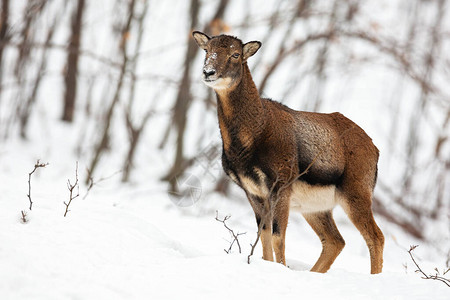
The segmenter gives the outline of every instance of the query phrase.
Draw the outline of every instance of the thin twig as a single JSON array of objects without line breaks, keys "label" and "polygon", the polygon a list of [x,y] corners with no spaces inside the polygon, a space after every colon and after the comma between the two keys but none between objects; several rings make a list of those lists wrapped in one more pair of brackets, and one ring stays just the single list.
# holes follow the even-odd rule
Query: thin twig
[{"label": "thin twig", "polygon": [[88,180],[87,178],[88,183],[88,187],[86,193],[83,197],[82,199],[85,200],[88,195],[91,189],[96,185],[101,182],[109,179],[122,172],[122,170],[119,170],[108,176],[104,177],[101,178],[96,181],[94,181],[94,180],[89,169],[86,169],[88,174]]},{"label": "thin twig", "polygon": [[[64,200],[64,204],[66,207],[64,215],[65,218],[66,216],[69,211],[69,207],[73,199],[77,198],[79,195],[78,175],[78,162],[76,162],[76,168],[75,173],[76,177],[75,182],[73,185],[70,183],[70,179],[68,179],[68,181],[67,186],[70,193],[69,198],[69,202],[65,202]],[[73,192],[76,186],[77,188],[77,195],[73,196]]]},{"label": "thin twig", "polygon": [[[412,256],[412,251],[418,247],[418,245],[414,245],[416,246],[410,246],[410,250],[408,250],[408,252],[413,262],[417,268],[416,272],[420,272],[424,277],[421,278],[426,279],[431,279],[443,282],[445,284],[449,287],[450,287],[450,279],[445,278],[440,276],[437,275],[439,274],[432,275],[428,275],[425,273],[423,271],[418,264],[414,258],[413,254]],[[444,275],[448,272],[448,268],[444,273]],[[437,272],[438,273],[437,269],[435,269]]]},{"label": "thin twig", "polygon": [[250,264],[250,260],[251,256],[253,256],[255,248],[259,241],[261,233],[262,228],[263,226],[261,221],[258,227],[258,230],[256,239],[254,243],[249,245],[251,246],[251,249],[250,253],[247,258],[247,263]]},{"label": "thin twig", "polygon": [[234,233],[234,232],[231,228],[230,229],[226,223],[227,220],[231,218],[231,216],[229,215],[225,216],[222,220],[218,218],[218,211],[216,211],[216,215],[215,220],[219,222],[223,223],[224,227],[228,230],[233,239],[230,243],[228,250],[224,249],[224,250],[227,254],[231,253],[231,250],[235,242],[237,242],[236,243],[238,247],[239,253],[241,253],[241,247],[238,238],[241,234],[242,235],[247,233]]},{"label": "thin twig", "polygon": [[29,210],[32,210],[32,207],[33,203],[31,197],[31,177],[34,172],[39,168],[43,168],[47,166],[50,163],[40,163],[40,162],[39,158],[34,166],[34,169],[29,173],[28,184],[28,192],[27,196],[29,200],[30,203]]},{"label": "thin twig", "polygon": [[27,215],[26,212],[23,210],[21,212],[21,220],[23,223],[27,223],[29,221],[26,219]]}]

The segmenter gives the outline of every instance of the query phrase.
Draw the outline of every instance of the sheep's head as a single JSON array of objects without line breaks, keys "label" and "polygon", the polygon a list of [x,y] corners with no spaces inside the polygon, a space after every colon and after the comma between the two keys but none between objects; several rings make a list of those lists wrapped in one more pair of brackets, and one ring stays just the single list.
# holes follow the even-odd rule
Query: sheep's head
[{"label": "sheep's head", "polygon": [[248,58],[255,54],[261,46],[261,43],[257,41],[253,41],[243,44],[241,40],[231,36],[225,35],[210,37],[203,33],[198,31],[192,32],[195,40],[199,47],[206,51],[206,55],[203,68],[203,80],[205,84],[216,90],[231,88],[237,84],[241,79],[243,71],[243,66],[246,62]]}]

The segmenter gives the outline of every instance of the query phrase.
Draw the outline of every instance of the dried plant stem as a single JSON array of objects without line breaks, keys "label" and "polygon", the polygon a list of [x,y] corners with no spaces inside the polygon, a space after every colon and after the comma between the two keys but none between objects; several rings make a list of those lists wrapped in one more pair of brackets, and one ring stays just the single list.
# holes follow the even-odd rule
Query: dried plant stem
[{"label": "dried plant stem", "polygon": [[224,227],[228,230],[233,239],[232,240],[228,249],[229,250],[224,249],[224,251],[228,254],[230,253],[233,246],[236,241],[236,245],[237,243],[239,253],[241,253],[241,247],[238,238],[241,234],[242,235],[246,233],[235,233],[231,228],[230,229],[226,223],[227,220],[231,218],[232,217],[228,215],[226,216],[221,220],[218,216],[218,211],[216,211],[216,215],[215,220],[219,222],[223,223]]},{"label": "dried plant stem", "polygon": [[[76,162],[76,168],[75,173],[76,177],[75,182],[73,185],[70,183],[70,179],[68,179],[68,181],[67,186],[70,193],[68,202],[64,202],[64,204],[66,207],[64,215],[65,218],[66,216],[69,211],[69,207],[73,199],[77,198],[79,195],[78,175],[78,162]],[[74,197],[73,193],[76,186],[77,188],[77,193]]]},{"label": "dried plant stem", "polygon": [[30,203],[29,210],[32,210],[33,200],[32,202],[31,195],[31,179],[32,175],[38,168],[42,168],[46,167],[49,163],[40,163],[40,162],[39,158],[34,166],[34,169],[29,173],[28,182],[28,192],[27,196],[29,200]]},{"label": "dried plant stem", "polygon": [[[441,276],[438,276],[438,274],[432,275],[427,275],[420,267],[414,258],[412,251],[418,247],[418,245],[414,245],[416,246],[410,246],[410,250],[408,250],[408,252],[413,262],[417,268],[416,272],[419,272],[424,276],[421,278],[426,279],[430,279],[440,281],[447,285],[449,288],[450,286],[450,279],[445,278]],[[447,269],[444,273],[444,276],[448,271]]]},{"label": "dried plant stem", "polygon": [[21,220],[23,223],[27,223],[29,221],[26,219],[27,215],[26,212],[23,210],[21,212]]},{"label": "dried plant stem", "polygon": [[119,170],[108,176],[104,177],[101,178],[95,181],[94,182],[94,178],[91,175],[91,173],[89,169],[87,169],[88,177],[87,176],[87,181],[88,185],[86,193],[83,197],[82,200],[86,199],[89,194],[90,190],[96,185],[103,181],[107,180],[122,172],[122,170]]},{"label": "dried plant stem", "polygon": [[258,230],[256,239],[254,243],[249,245],[251,246],[251,250],[247,258],[247,263],[250,264],[250,260],[251,256],[253,256],[255,248],[258,243],[260,238],[261,232],[263,225],[262,225],[263,223],[261,222],[258,227]]}]

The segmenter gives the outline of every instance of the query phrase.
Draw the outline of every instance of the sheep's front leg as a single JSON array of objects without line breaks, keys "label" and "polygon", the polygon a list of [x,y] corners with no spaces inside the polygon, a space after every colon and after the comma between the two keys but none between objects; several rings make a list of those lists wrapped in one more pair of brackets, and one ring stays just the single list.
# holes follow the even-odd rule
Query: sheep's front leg
[{"label": "sheep's front leg", "polygon": [[[265,260],[272,261],[274,260],[273,256],[272,235],[272,223],[270,219],[271,218],[266,218],[266,220],[261,222],[264,222],[261,230],[260,235],[263,251],[263,259]],[[258,228],[260,228],[259,225]]]},{"label": "sheep's front leg", "polygon": [[285,239],[287,226],[288,222],[289,212],[289,195],[281,195],[276,202],[274,209],[273,219],[272,226],[272,242],[276,258],[276,262],[286,265],[285,252]]},{"label": "sheep's front leg", "polygon": [[253,196],[249,196],[249,201],[254,211],[258,228],[258,235],[259,233],[263,251],[263,260],[273,261],[272,231],[272,214],[268,207],[268,203],[264,203],[264,200],[259,197]]}]

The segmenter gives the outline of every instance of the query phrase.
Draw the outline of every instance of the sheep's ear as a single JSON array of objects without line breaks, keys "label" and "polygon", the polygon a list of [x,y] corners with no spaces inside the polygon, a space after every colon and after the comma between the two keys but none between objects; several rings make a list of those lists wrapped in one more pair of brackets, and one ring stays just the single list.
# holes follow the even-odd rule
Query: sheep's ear
[{"label": "sheep's ear", "polygon": [[194,31],[192,34],[195,40],[199,47],[205,50],[206,50],[206,45],[207,43],[210,39],[210,37],[203,33],[199,31]]},{"label": "sheep's ear", "polygon": [[252,41],[245,44],[244,43],[243,50],[243,60],[246,61],[246,60],[257,52],[261,46],[262,45],[261,42],[257,41]]}]

